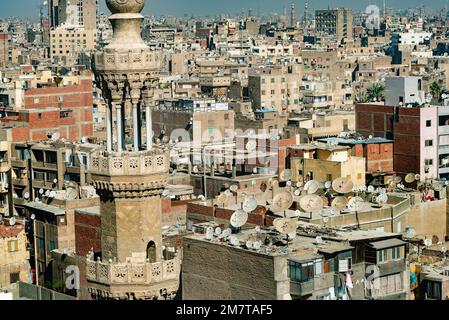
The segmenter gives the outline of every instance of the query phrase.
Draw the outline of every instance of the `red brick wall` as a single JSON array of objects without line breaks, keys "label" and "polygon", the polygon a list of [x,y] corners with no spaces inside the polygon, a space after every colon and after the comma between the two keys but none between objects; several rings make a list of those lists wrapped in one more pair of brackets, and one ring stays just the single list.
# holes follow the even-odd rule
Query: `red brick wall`
[{"label": "red brick wall", "polygon": [[101,221],[100,216],[95,216],[84,214],[79,212],[75,212],[75,241],[76,251],[77,255],[84,256],[88,253],[92,247],[96,253],[101,251]]},{"label": "red brick wall", "polygon": [[384,144],[369,144],[365,146],[366,152],[364,156],[367,160],[367,173],[374,173],[379,170],[382,172],[393,172],[393,143],[386,143]]}]

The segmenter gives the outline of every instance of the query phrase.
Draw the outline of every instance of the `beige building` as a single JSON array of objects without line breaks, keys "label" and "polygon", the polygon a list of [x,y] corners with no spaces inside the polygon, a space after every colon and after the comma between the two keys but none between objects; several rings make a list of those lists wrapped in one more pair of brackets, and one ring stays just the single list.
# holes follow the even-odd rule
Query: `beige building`
[{"label": "beige building", "polygon": [[[366,170],[366,159],[364,158],[351,156],[351,148],[344,146],[338,146],[318,143],[313,145],[297,146],[290,148],[300,153],[300,157],[292,156],[291,161],[291,166],[293,175],[292,182],[314,180],[321,182],[332,181],[337,178],[344,177],[352,180],[355,187],[359,187],[364,186],[366,182],[365,178]],[[302,156],[300,151],[304,151]]]},{"label": "beige building", "polygon": [[30,266],[28,261],[29,257],[29,253],[27,249],[27,241],[25,232],[25,228],[23,225],[19,224],[12,226],[6,225],[9,224],[5,222],[0,225],[0,289],[10,289],[10,285],[20,281],[28,283],[29,281],[29,274]]},{"label": "beige building", "polygon": [[51,58],[55,60],[55,62],[66,66],[70,66],[76,64],[79,54],[83,52],[87,54],[92,50],[93,50],[96,44],[96,29],[88,29],[81,27],[70,27],[62,26],[50,31],[50,46]]},{"label": "beige building", "polygon": [[248,84],[249,98],[251,101],[254,109],[265,110],[288,111],[301,110],[302,106],[300,96],[301,79],[299,67],[293,66],[286,70],[280,67],[258,69],[254,69],[249,75]]},{"label": "beige building", "polygon": [[11,161],[11,139],[9,136],[10,131],[4,130],[0,130],[0,216],[8,216],[10,212],[12,212],[11,208],[10,197],[10,183]]}]

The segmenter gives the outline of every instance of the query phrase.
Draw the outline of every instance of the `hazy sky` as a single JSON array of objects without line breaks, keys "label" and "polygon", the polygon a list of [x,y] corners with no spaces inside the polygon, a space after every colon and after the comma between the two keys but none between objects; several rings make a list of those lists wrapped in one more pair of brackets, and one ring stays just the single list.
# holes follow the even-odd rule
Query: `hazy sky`
[{"label": "hazy sky", "polygon": [[[289,6],[292,0],[147,0],[145,12],[148,13],[171,15],[181,15],[185,14],[204,15],[212,15],[222,13],[234,14],[241,11],[243,7],[246,11],[251,7],[256,14],[259,9],[261,13],[274,12],[282,12],[284,6]],[[38,6],[45,0],[2,0],[0,3],[0,17],[5,17],[13,15],[27,17],[38,17]],[[377,4],[382,6],[383,0],[309,0],[311,10],[317,8],[321,8],[341,6],[352,7],[360,10],[364,8],[369,4]],[[387,6],[398,8],[407,8],[422,4],[429,8],[440,9],[444,7],[446,0],[386,0]],[[304,0],[296,0],[298,16],[302,14],[304,5]],[[103,6],[102,11],[109,14],[109,11]],[[104,4],[105,0],[99,0]]]}]

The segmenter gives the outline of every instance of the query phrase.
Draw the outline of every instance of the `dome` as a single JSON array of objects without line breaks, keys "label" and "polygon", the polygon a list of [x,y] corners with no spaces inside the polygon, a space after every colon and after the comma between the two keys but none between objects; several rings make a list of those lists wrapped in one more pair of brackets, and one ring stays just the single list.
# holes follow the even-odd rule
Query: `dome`
[{"label": "dome", "polygon": [[124,13],[140,13],[143,9],[145,4],[145,0],[106,0],[106,3],[109,9],[113,14]]}]

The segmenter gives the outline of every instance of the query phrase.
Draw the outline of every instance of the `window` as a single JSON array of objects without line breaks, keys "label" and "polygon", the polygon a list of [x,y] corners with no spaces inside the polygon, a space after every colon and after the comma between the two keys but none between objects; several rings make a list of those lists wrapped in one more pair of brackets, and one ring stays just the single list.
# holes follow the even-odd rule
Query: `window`
[{"label": "window", "polygon": [[18,241],[16,240],[10,240],[12,241],[8,241],[8,252],[17,252],[18,250]]},{"label": "window", "polygon": [[42,113],[38,113],[38,119],[41,120],[42,118]]},{"label": "window", "polygon": [[395,260],[399,260],[400,258],[400,252],[399,247],[394,247],[396,248],[392,248],[392,259]]},{"label": "window", "polygon": [[426,127],[431,127],[431,120],[426,120]]},{"label": "window", "polygon": [[291,280],[299,282],[306,282],[312,280],[314,276],[314,268],[315,262],[300,263],[292,261],[288,261],[288,275]]},{"label": "window", "polygon": [[433,140],[425,140],[425,145],[426,147],[433,146]]},{"label": "window", "polygon": [[377,252],[377,257],[378,263],[382,263],[386,261],[386,250],[381,250]]},{"label": "window", "polygon": [[433,159],[425,159],[425,166],[432,166],[433,164]]},{"label": "window", "polygon": [[323,261],[321,260],[316,260],[315,263],[315,275],[319,275],[323,273]]},{"label": "window", "polygon": [[20,281],[20,273],[16,272],[14,273],[10,273],[10,283],[13,284],[14,284]]},{"label": "window", "polygon": [[441,292],[442,283],[433,281],[425,280],[424,287],[423,285],[425,292],[425,299],[434,300],[440,300],[442,299]]}]

